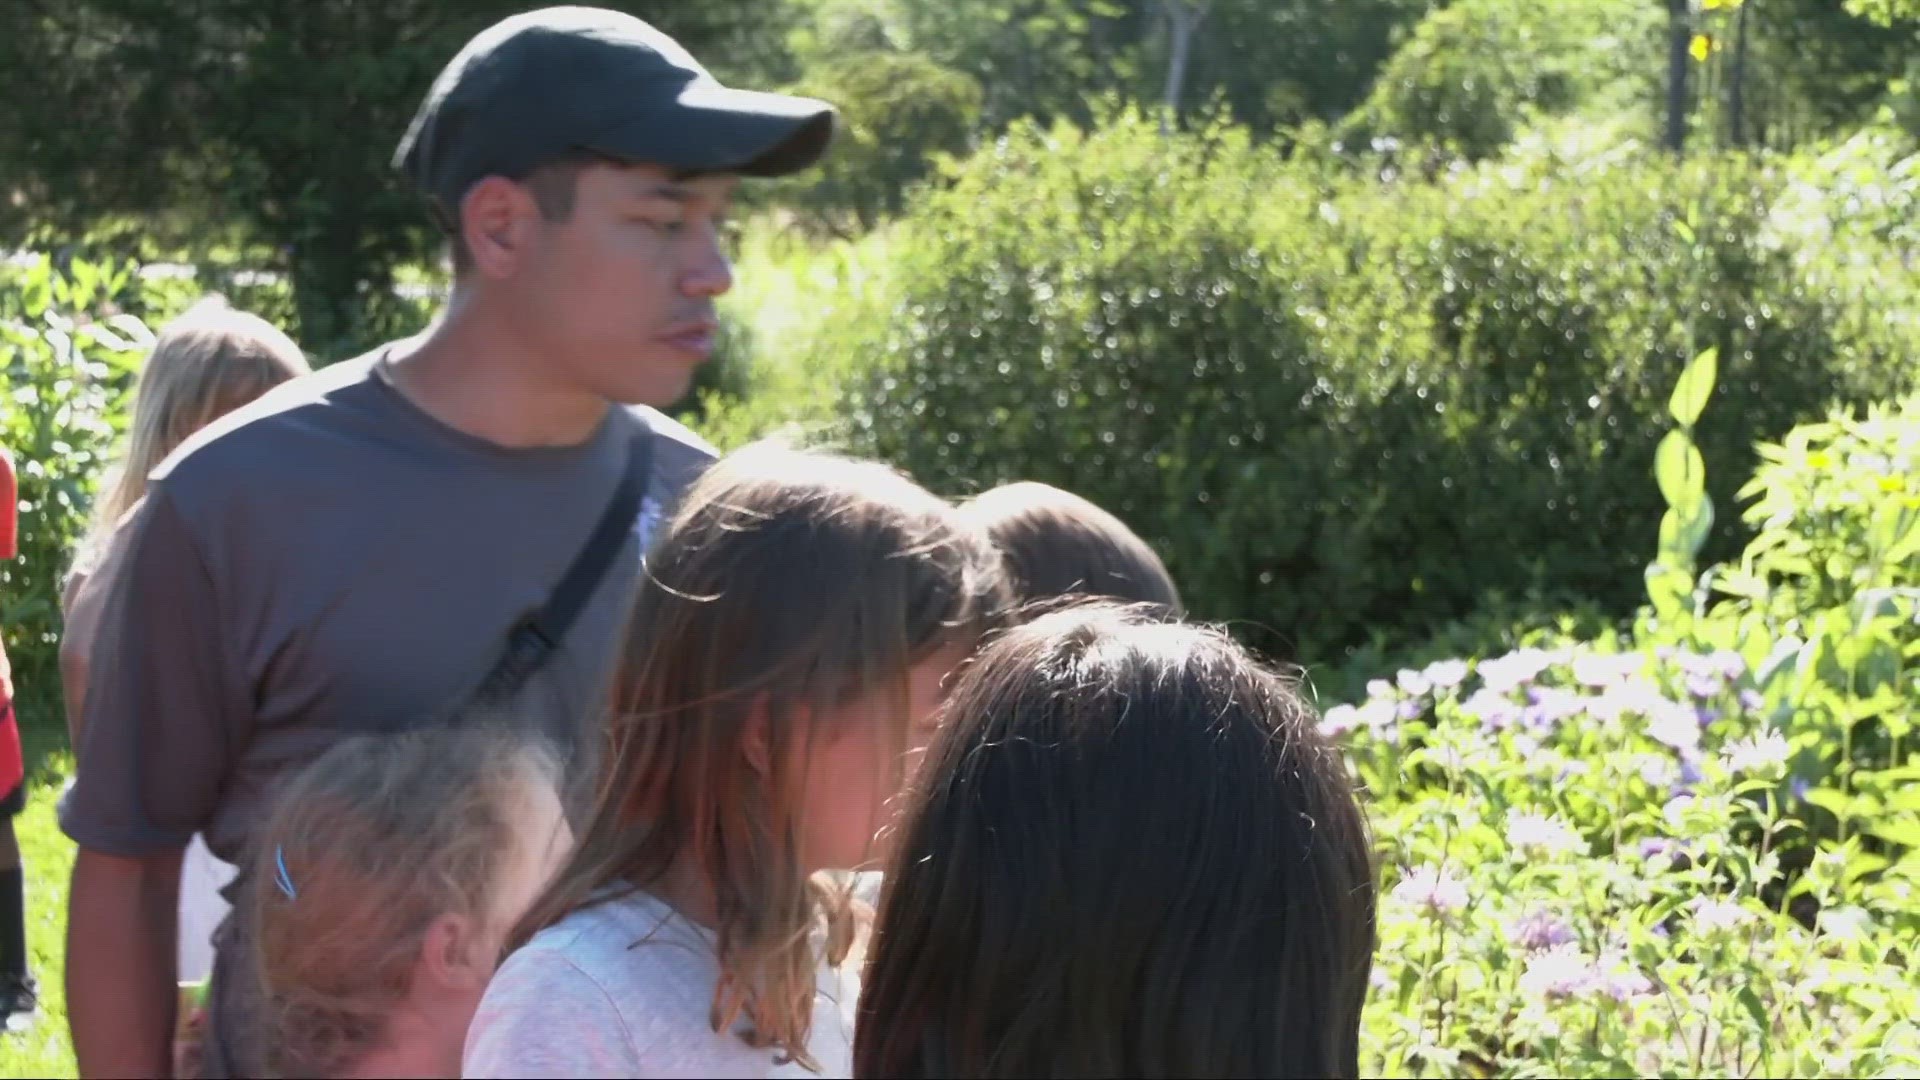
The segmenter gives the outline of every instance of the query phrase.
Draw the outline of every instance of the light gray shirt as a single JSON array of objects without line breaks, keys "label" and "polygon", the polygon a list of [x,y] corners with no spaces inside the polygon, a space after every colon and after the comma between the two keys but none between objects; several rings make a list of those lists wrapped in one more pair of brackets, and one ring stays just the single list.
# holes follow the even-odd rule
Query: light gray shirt
[{"label": "light gray shirt", "polygon": [[[636,894],[581,910],[540,933],[508,959],[492,981],[469,1029],[462,1073],[468,1078],[545,1077],[805,1077],[814,1076],[795,1062],[777,1066],[775,1050],[752,1047],[737,1034],[713,1032],[708,1018],[719,973],[713,935],[646,894]],[[850,1077],[853,1018],[859,990],[853,964],[821,970],[808,1049],[827,1077]]]}]

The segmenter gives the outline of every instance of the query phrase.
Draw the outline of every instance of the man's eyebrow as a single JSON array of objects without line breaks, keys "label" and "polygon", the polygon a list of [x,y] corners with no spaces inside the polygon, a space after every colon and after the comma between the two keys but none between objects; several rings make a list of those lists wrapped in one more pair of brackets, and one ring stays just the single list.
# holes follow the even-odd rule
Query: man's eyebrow
[{"label": "man's eyebrow", "polygon": [[730,194],[731,186],[721,187],[695,184],[676,179],[653,181],[636,193],[640,199],[656,199],[684,205],[693,203],[722,201]]}]

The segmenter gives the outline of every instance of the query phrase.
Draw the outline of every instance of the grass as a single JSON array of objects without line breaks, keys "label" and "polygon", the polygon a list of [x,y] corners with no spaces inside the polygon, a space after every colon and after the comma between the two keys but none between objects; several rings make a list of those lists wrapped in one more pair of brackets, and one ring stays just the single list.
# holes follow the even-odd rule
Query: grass
[{"label": "grass", "polygon": [[23,712],[23,739],[30,768],[28,806],[14,823],[26,871],[28,935],[32,967],[41,992],[41,1012],[35,1027],[24,1035],[0,1037],[0,1077],[72,1077],[78,1075],[67,1028],[64,988],[65,916],[68,883],[76,847],[60,832],[55,814],[58,797],[74,765],[62,724],[44,717]]}]

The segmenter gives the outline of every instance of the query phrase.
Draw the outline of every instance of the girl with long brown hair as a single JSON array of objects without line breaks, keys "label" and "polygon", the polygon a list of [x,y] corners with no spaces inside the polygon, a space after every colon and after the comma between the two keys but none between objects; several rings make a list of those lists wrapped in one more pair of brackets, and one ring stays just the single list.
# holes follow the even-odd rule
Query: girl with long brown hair
[{"label": "girl with long brown hair", "polygon": [[761,1076],[786,1067],[839,1076],[848,1071],[852,989],[834,976],[852,939],[851,898],[843,880],[827,874],[868,864],[884,804],[897,792],[951,670],[965,659],[1001,602],[995,554],[950,506],[882,465],[761,445],[722,459],[691,489],[648,561],[617,693],[601,791],[572,859],[525,921],[528,942],[503,963],[470,1029],[465,1059],[467,1077],[625,1075]]},{"label": "girl with long brown hair", "polygon": [[1090,603],[1041,616],[988,646],[956,683],[933,745],[902,803],[902,821],[891,847],[859,1003],[855,1077],[1356,1077],[1358,1033],[1374,948],[1375,884],[1365,827],[1339,751],[1319,735],[1310,709],[1288,682],[1215,630],[1167,621],[1161,609]]}]

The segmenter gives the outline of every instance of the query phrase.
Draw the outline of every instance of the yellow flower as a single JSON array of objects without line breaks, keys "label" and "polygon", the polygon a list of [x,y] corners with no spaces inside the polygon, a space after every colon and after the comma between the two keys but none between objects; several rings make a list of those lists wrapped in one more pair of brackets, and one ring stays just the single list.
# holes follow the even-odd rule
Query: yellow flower
[{"label": "yellow flower", "polygon": [[1711,36],[1703,34],[1695,34],[1691,40],[1689,52],[1696,61],[1705,62],[1713,48]]},{"label": "yellow flower", "polygon": [[1702,0],[1702,9],[1709,11],[1725,8],[1730,8],[1737,7],[1741,0]]},{"label": "yellow flower", "polygon": [[1824,451],[1815,451],[1807,454],[1806,463],[1810,469],[1823,470],[1831,467],[1833,463],[1831,455]]},{"label": "yellow flower", "polygon": [[1905,486],[1903,478],[1898,476],[1881,476],[1878,481],[1878,486],[1882,492],[1897,492],[1902,490]]}]

